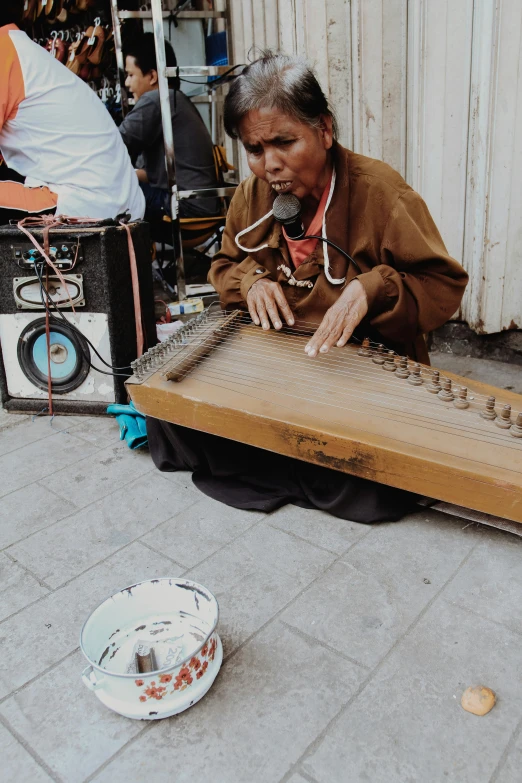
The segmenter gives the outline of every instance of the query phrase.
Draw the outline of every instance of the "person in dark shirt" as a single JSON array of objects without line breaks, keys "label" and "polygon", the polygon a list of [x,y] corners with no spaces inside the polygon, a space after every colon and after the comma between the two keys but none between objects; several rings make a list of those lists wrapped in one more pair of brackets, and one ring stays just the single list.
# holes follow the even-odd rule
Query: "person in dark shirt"
[{"label": "person in dark shirt", "polygon": [[[135,98],[136,104],[120,126],[120,133],[135,166],[147,203],[145,218],[154,224],[166,214],[170,214],[170,196],[167,177],[154,37],[152,33],[146,33],[137,38],[125,53],[127,79],[126,86]],[[199,113],[188,97],[178,89],[169,89],[174,140],[176,174],[178,191],[218,187],[211,137]],[[214,198],[199,198],[180,201],[180,217],[204,217],[219,214],[219,201]],[[172,68],[177,64],[174,52],[170,44],[165,41],[167,66]]]}]

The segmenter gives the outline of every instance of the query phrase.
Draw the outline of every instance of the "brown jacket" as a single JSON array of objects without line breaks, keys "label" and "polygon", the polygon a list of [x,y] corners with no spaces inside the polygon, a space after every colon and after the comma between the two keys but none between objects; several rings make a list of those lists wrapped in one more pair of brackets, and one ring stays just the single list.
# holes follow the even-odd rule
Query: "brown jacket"
[{"label": "brown jacket", "polygon": [[[337,251],[329,245],[330,275],[334,278],[359,279],[368,295],[368,313],[358,332],[359,336],[367,334],[399,352],[422,362],[429,360],[423,335],[445,323],[458,309],[468,278],[462,266],[449,256],[438,231],[421,197],[387,164],[349,151],[336,143],[333,152],[336,179],[334,192],[326,216],[326,236],[348,252],[359,264],[362,274]],[[295,271],[280,225],[271,217],[240,238],[243,247],[254,248],[266,243],[269,247],[249,255],[237,247],[234,240],[239,231],[250,226],[271,210],[275,194],[268,184],[252,175],[239,186],[230,205],[221,249],[214,257],[208,278],[219,294],[222,307],[239,306],[245,308],[248,291],[253,283],[264,277],[280,282],[286,297],[297,319],[319,325],[326,311],[342,293],[344,286],[330,283],[325,275],[322,243],[318,242],[315,250]]]}]

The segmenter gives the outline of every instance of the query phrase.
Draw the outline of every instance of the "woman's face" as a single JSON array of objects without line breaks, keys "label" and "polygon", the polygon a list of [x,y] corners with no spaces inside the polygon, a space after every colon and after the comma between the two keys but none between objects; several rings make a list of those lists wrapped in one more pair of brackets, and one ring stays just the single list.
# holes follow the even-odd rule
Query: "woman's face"
[{"label": "woman's face", "polygon": [[291,193],[301,200],[309,196],[319,199],[328,181],[331,170],[328,152],[333,142],[331,117],[324,117],[322,128],[316,129],[304,124],[276,109],[266,108],[250,112],[241,121],[239,128],[241,140],[245,148],[249,167],[256,176],[270,184],[277,193]]}]

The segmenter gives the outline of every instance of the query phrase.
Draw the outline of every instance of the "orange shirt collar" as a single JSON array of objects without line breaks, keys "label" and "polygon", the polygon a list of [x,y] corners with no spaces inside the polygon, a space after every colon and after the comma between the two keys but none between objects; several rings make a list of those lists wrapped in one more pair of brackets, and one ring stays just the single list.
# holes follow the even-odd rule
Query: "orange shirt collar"
[{"label": "orange shirt collar", "polygon": [[[290,255],[296,269],[300,266],[307,257],[314,251],[318,241],[317,239],[293,240],[288,237],[283,225],[283,232],[289,249]],[[316,212],[306,232],[307,235],[320,235],[322,232],[322,225],[329,193],[330,191],[333,174],[333,172],[323,192]]]}]

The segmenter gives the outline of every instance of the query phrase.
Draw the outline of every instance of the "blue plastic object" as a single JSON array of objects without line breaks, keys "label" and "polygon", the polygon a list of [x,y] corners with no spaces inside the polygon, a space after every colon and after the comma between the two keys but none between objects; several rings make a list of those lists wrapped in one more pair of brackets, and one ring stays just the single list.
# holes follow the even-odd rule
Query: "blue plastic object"
[{"label": "blue plastic object", "polygon": [[[206,37],[205,41],[206,55],[206,59],[207,65],[220,66],[224,66],[228,64],[227,44],[226,31],[212,34]],[[220,77],[209,77],[207,81],[211,82]]]},{"label": "blue plastic object", "polygon": [[129,405],[115,404],[109,405],[106,413],[114,415],[118,423],[120,430],[120,440],[125,439],[128,446],[134,450],[146,446],[148,442],[145,416],[136,409],[131,401]]}]

